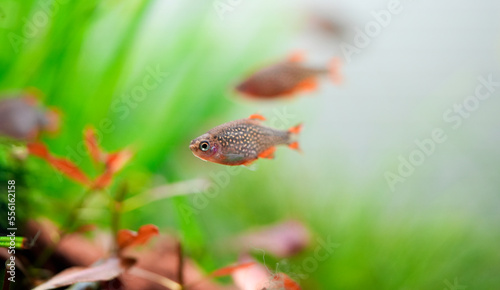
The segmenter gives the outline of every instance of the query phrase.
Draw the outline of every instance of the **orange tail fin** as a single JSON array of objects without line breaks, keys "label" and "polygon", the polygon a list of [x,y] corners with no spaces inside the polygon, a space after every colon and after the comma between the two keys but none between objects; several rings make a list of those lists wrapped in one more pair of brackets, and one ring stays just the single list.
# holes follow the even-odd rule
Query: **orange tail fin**
[{"label": "orange tail fin", "polygon": [[343,77],[340,71],[341,67],[341,59],[337,57],[334,57],[330,62],[328,67],[329,75],[334,84],[336,84],[338,85],[342,83],[343,79]]},{"label": "orange tail fin", "polygon": [[[290,128],[288,131],[290,133],[294,135],[298,135],[301,131],[303,126],[302,124],[299,124],[295,126]],[[292,139],[288,145],[288,147],[294,150],[301,152],[301,150],[297,141],[292,141]]]},{"label": "orange tail fin", "polygon": [[301,124],[299,124],[295,126],[288,129],[288,133],[289,132],[293,134],[299,134],[301,132],[303,125]]},{"label": "orange tail fin", "polygon": [[297,141],[293,141],[295,142],[290,142],[292,143],[288,144],[288,147],[292,149],[297,151],[302,152],[302,150],[301,150],[298,142]]}]

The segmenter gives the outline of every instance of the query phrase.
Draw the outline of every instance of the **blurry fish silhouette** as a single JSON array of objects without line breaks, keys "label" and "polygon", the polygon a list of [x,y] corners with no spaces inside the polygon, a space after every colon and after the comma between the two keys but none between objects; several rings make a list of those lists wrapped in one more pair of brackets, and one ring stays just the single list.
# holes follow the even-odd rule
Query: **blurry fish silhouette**
[{"label": "blurry fish silhouette", "polygon": [[[350,27],[355,26],[347,15],[350,14],[345,11],[334,10],[323,7],[317,7],[307,15],[307,21],[304,21],[307,25],[306,33],[315,35],[313,36],[319,37],[325,41],[332,41],[336,42],[343,41],[349,41],[350,36],[352,40],[352,33]],[[324,45],[327,43],[321,43]]]},{"label": "blurry fish silhouette", "polygon": [[324,75],[328,75],[335,84],[339,84],[342,79],[340,72],[340,58],[333,58],[327,68],[310,68],[301,64],[304,57],[302,53],[295,53],[286,60],[262,69],[256,72],[236,87],[236,91],[250,98],[269,99],[284,97],[290,97],[297,93],[302,92],[313,91],[317,89],[317,77]]},{"label": "blurry fish silhouette", "polygon": [[44,131],[53,133],[58,131],[59,127],[60,114],[57,110],[51,109],[46,109],[39,106],[36,98],[32,96],[22,96],[24,97],[11,98],[0,100],[0,134],[15,139],[25,141],[31,141],[35,139]]},{"label": "blurry fish silhouette", "polygon": [[277,145],[288,145],[291,149],[299,150],[297,141],[294,141],[294,136],[301,132],[301,124],[293,127],[286,131],[271,128],[262,125],[260,121],[266,120],[263,116],[255,114],[246,119],[242,119],[226,123],[218,126],[197,138],[191,141],[190,148],[194,155],[203,160],[226,165],[249,165],[259,158],[266,158],[270,159],[274,158],[274,153]]}]

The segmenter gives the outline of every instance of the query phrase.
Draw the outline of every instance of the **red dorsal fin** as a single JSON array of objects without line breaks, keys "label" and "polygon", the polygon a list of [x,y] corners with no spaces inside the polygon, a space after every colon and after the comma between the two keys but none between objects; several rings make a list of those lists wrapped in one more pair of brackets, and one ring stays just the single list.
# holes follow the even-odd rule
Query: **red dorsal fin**
[{"label": "red dorsal fin", "polygon": [[249,120],[250,119],[265,121],[266,119],[266,118],[260,114],[253,114],[249,116]]}]

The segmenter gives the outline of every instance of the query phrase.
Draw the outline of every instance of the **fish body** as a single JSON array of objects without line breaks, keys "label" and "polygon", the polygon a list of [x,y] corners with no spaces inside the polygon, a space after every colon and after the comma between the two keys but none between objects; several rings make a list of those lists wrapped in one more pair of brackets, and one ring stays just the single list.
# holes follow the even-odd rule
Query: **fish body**
[{"label": "fish body", "polygon": [[31,97],[18,97],[0,100],[0,134],[14,139],[26,141],[36,139],[42,131],[54,132],[58,130],[59,124],[59,117],[57,112],[52,110],[46,110],[39,107],[35,98]]},{"label": "fish body", "polygon": [[249,118],[232,121],[218,126],[197,138],[191,141],[190,148],[194,155],[203,160],[230,166],[241,165],[248,165],[260,158],[266,158],[270,159],[274,158],[274,153],[276,146],[283,145],[287,145],[291,148],[298,149],[298,143],[294,140],[294,136],[300,132],[300,125],[292,128],[287,131],[272,128],[262,125],[261,121],[266,119],[259,115],[253,115]]},{"label": "fish body", "polygon": [[286,61],[278,63],[262,69],[256,72],[236,87],[236,91],[248,97],[264,99],[269,99],[290,96],[303,91],[314,91],[317,87],[317,77],[324,75],[330,75],[332,79],[336,84],[342,80],[339,71],[340,63],[339,59],[333,59],[328,68],[309,68],[300,63],[303,57],[299,54],[295,54]]}]

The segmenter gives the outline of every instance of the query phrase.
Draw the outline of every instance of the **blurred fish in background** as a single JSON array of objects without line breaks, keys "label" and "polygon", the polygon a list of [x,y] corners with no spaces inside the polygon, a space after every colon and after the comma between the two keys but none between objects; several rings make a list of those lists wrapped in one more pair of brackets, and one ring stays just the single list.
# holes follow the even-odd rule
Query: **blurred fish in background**
[{"label": "blurred fish in background", "polygon": [[26,94],[24,95],[4,98],[0,99],[0,135],[11,138],[23,141],[32,141],[36,139],[44,132],[55,133],[59,130],[60,124],[60,114],[58,110],[49,108],[45,108],[39,104],[39,102],[34,95]]},{"label": "blurred fish in background", "polygon": [[[333,5],[333,8],[312,2],[305,4],[305,5],[309,11],[304,14],[303,34],[314,37],[324,45],[326,45],[337,42],[349,40],[352,35],[353,17],[346,13],[345,8]],[[339,5],[338,1],[336,4]]]},{"label": "blurred fish in background", "polygon": [[326,74],[332,82],[336,84],[340,84],[342,80],[342,76],[340,72],[340,58],[333,58],[325,68],[312,68],[302,64],[304,60],[304,53],[298,52],[292,55],[286,60],[259,70],[254,73],[236,87],[237,91],[250,98],[265,99],[270,99],[284,97],[291,97],[301,92],[313,92],[317,90],[318,84],[318,78]]}]

